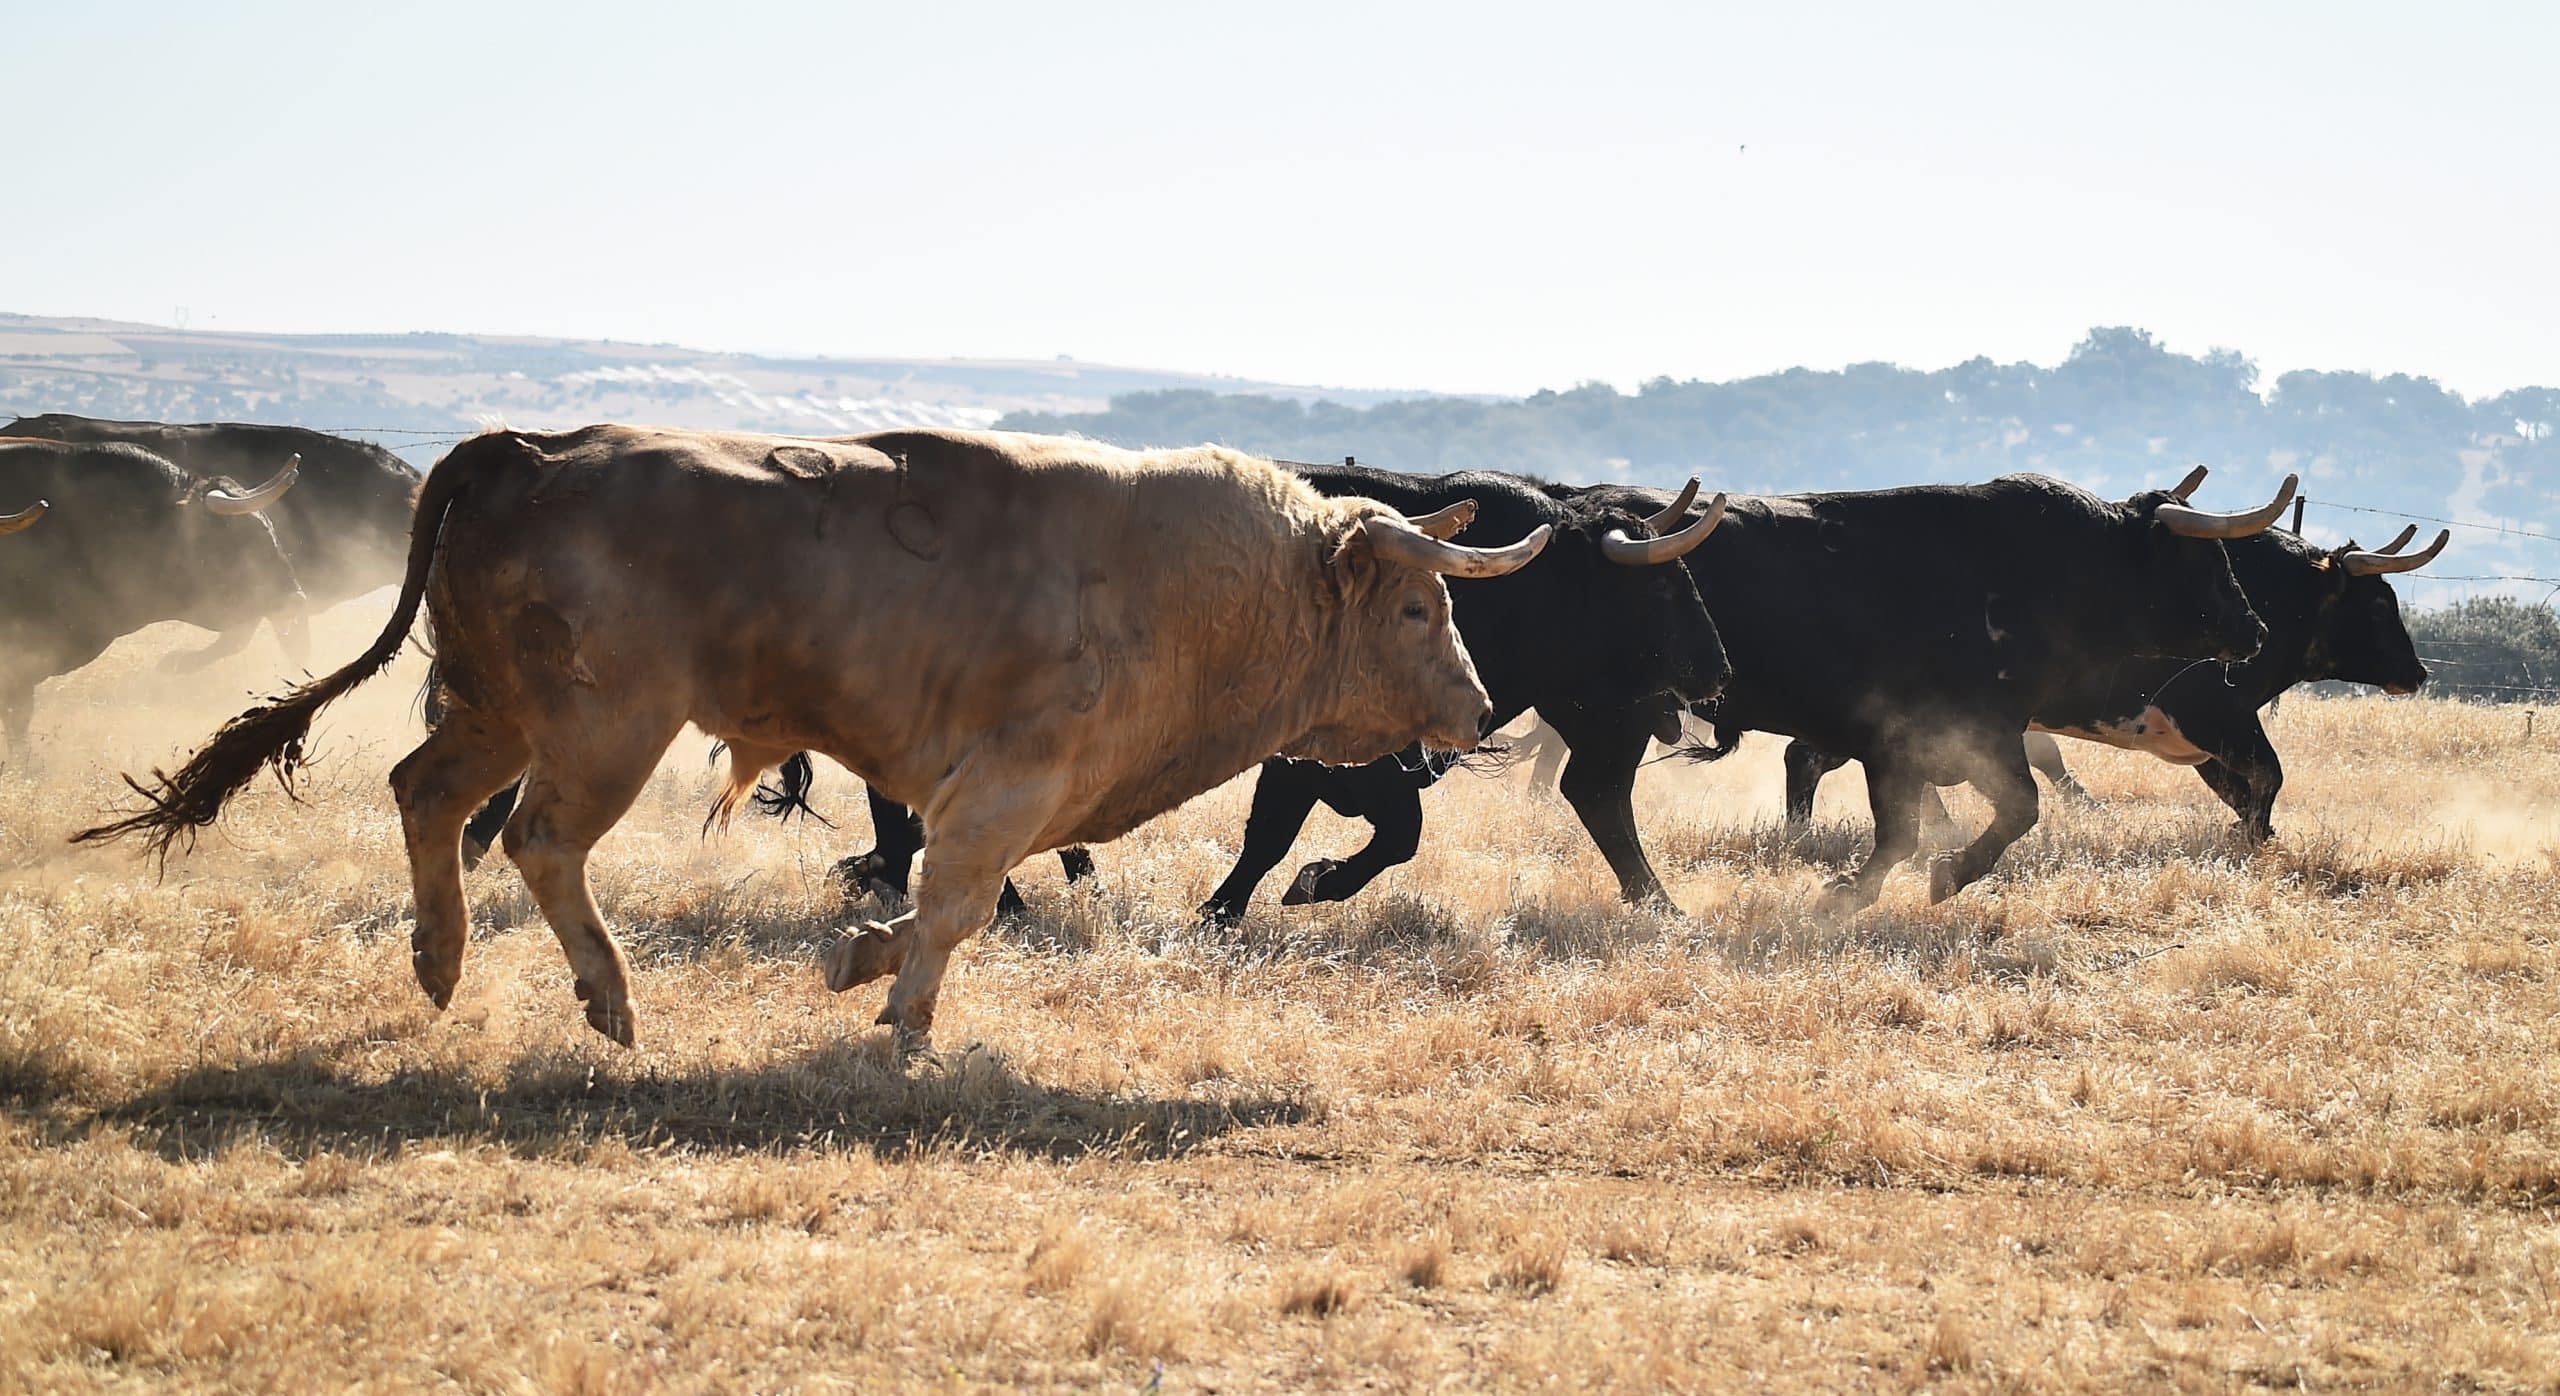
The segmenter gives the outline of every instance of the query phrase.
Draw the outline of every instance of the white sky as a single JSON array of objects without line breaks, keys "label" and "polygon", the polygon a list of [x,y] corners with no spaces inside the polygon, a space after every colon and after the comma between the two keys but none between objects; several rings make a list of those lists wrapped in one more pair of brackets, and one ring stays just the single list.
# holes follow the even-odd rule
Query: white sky
[{"label": "white sky", "polygon": [[12,3],[0,115],[12,196],[0,225],[0,308],[274,330],[448,330],[602,336],[763,351],[1077,358],[1344,385],[1494,392],[1886,360],[1933,367],[1971,356],[2055,360],[2091,324],[2138,323],[2182,350],[2235,346],[2263,365],[2424,372],[2472,394],[2560,377],[2560,4],[1531,6],[770,4],[80,5]]}]

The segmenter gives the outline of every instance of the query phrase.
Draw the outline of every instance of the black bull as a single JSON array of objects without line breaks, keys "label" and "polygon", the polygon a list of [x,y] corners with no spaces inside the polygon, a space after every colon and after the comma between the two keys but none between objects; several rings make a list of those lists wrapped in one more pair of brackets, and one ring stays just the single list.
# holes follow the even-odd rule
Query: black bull
[{"label": "black bull", "polygon": [[[2238,660],[2254,654],[2264,638],[2217,539],[2264,527],[2291,495],[2291,481],[2275,503],[2245,516],[2208,515],[2183,503],[2201,472],[2174,491],[2148,491],[2116,504],[2040,475],[2009,476],[1984,484],[1736,500],[1719,535],[1687,559],[1703,593],[1714,597],[1735,676],[1719,702],[1705,710],[1731,747],[1740,732],[1757,730],[1797,737],[1866,762],[1877,839],[1870,855],[1832,889],[1833,906],[1861,907],[1874,901],[1889,870],[1916,852],[1919,799],[1927,787],[1969,782],[1992,799],[1995,817],[1980,838],[1932,867],[1931,895],[1944,898],[1984,875],[2038,817],[2037,793],[2019,739],[2039,704],[2089,670],[2129,654]],[[1604,486],[1582,494],[1641,507],[1655,494]]]},{"label": "black bull", "polygon": [[[20,506],[20,526],[0,540],[0,730],[6,731],[11,761],[27,756],[35,690],[42,681],[84,667],[121,636],[155,623],[174,620],[225,632],[250,633],[275,598],[296,596],[295,574],[267,522],[231,482],[197,480],[167,460],[132,446],[70,444],[36,439],[0,439],[0,506]],[[35,500],[49,506],[30,521],[25,512]],[[268,462],[261,478],[277,475],[282,458]]]},{"label": "black bull", "polygon": [[[2038,729],[2153,753],[2194,769],[2237,817],[2234,833],[2253,844],[2273,837],[2272,808],[2284,781],[2282,764],[2260,720],[2261,709],[2295,684],[2328,679],[2367,684],[2398,694],[2416,692],[2428,679],[2387,576],[2425,566],[2450,542],[2445,531],[2422,553],[2400,555],[2415,527],[2382,549],[2366,552],[2353,543],[2323,551],[2292,533],[2273,529],[2226,545],[2235,575],[2270,634],[2255,659],[2226,667],[2129,658],[2064,686],[2034,717]],[[1799,740],[1786,751],[1786,810],[1793,826],[1809,822],[1819,779],[1848,759]],[[2048,739],[2030,739],[2029,758],[2067,794],[2084,795]]]},{"label": "black bull", "polygon": [[244,646],[259,617],[271,618],[296,665],[309,658],[299,625],[301,605],[320,608],[399,582],[419,475],[381,447],[298,427],[243,423],[172,424],[94,419],[64,413],[18,417],[0,434],[73,443],[133,445],[162,457],[198,480],[263,481],[290,457],[299,457],[299,477],[291,490],[266,512],[276,543],[291,561],[299,592],[260,591],[254,574],[233,579],[236,612],[249,623],[233,625],[200,659],[214,658]]},{"label": "black bull", "polygon": [[[1634,760],[1668,713],[1717,693],[1730,673],[1716,627],[1688,574],[1666,562],[1639,561],[1649,539],[1672,551],[1695,547],[1715,529],[1714,518],[1687,514],[1695,483],[1662,533],[1686,526],[1681,536],[1661,539],[1651,522],[1674,502],[1667,495],[1639,510],[1622,501],[1569,501],[1522,477],[1480,471],[1425,477],[1345,464],[1290,466],[1326,495],[1369,497],[1417,515],[1471,499],[1479,510],[1471,529],[1488,537],[1516,537],[1544,523],[1555,530],[1545,551],[1529,566],[1500,580],[1449,579],[1453,616],[1495,709],[1496,726],[1534,707],[1605,755],[1580,758],[1566,773],[1566,795],[1623,883],[1640,891],[1658,887],[1638,839],[1632,809]],[[1379,836],[1349,860],[1311,864],[1294,882],[1289,900],[1348,898],[1388,867],[1411,858],[1422,825],[1419,792],[1445,764],[1414,750],[1359,768],[1336,768],[1274,758],[1260,771],[1244,853],[1205,911],[1237,915],[1264,875],[1283,858],[1317,799],[1376,821]],[[877,848],[838,864],[848,883],[904,890],[923,830],[912,812],[875,794],[870,798]],[[514,794],[509,790],[481,810],[465,833],[466,858],[484,853],[502,829]],[[808,766],[787,764],[773,809],[805,808]],[[1092,871],[1090,854],[1070,848],[1059,855],[1071,880]],[[1021,899],[1008,884],[1004,906],[1018,910]]]}]

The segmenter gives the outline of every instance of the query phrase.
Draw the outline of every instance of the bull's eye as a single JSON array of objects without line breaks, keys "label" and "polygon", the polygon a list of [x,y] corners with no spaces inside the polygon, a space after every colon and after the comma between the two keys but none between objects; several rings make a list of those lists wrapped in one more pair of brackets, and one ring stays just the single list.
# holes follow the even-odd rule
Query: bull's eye
[{"label": "bull's eye", "polygon": [[1421,622],[1429,620],[1429,609],[1421,600],[1410,600],[1404,604],[1403,612],[1404,618],[1410,621]]}]

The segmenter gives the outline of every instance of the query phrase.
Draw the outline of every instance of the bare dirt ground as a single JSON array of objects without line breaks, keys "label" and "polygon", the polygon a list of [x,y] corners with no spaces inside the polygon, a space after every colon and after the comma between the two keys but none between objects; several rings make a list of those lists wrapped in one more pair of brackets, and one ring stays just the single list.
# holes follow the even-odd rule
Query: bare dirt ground
[{"label": "bare dirt ground", "polygon": [[[850,781],[826,768],[818,799],[839,830],[743,818],[728,835],[699,834],[712,773],[689,740],[596,861],[598,893],[637,963],[641,1047],[620,1051],[583,1028],[557,947],[502,857],[473,875],[473,956],[453,1010],[433,1013],[407,972],[408,887],[383,774],[413,739],[414,657],[329,719],[306,806],[264,785],[164,881],[129,852],[67,849],[61,836],[118,798],[115,769],[171,760],[272,676],[272,648],[181,686],[149,669],[179,631],[140,637],[45,693],[38,771],[13,754],[0,800],[0,1388],[720,1390],[2395,1388],[2550,1389],[2560,1382],[2560,949],[2554,941],[2560,742],[2526,739],[2521,712],[2414,701],[2290,699],[2273,725],[2293,765],[2276,849],[2251,857],[2221,842],[2226,818],[2188,771],[2071,744],[2102,810],[2056,808],[1991,881],[1933,909],[1914,870],[1865,918],[1826,926],[1809,909],[1825,869],[1864,838],[1855,773],[1836,778],[1804,846],[1777,832],[1774,741],[1713,767],[1652,766],[1639,793],[1645,836],[1686,915],[1626,911],[1571,815],[1512,776],[1456,776],[1430,796],[1423,857],[1345,907],[1260,910],[1233,933],[1190,922],[1234,850],[1246,792],[1234,784],[1102,851],[1099,882],[1070,891],[1045,858],[1023,875],[1036,919],[981,940],[954,966],[931,1060],[900,1071],[871,1020],[880,988],[829,996],[815,956],[856,915],[825,874],[867,834]],[[382,612],[359,604],[322,626],[320,655],[352,653]],[[1357,833],[1321,816],[1299,854],[1341,853]]]}]

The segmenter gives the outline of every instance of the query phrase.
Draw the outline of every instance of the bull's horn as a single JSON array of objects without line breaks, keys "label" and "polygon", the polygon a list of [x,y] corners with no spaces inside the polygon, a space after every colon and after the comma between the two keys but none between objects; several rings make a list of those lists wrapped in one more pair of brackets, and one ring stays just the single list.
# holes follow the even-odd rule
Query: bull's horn
[{"label": "bull's horn", "polygon": [[1499,548],[1475,548],[1430,538],[1399,518],[1372,516],[1363,523],[1363,533],[1375,554],[1384,559],[1435,572],[1470,578],[1487,578],[1505,575],[1523,566],[1536,557],[1548,540],[1552,529],[1543,523],[1515,544]]},{"label": "bull's horn", "polygon": [[[2416,535],[2417,529],[2415,523],[2406,526],[2392,542],[2372,551],[2384,555],[2397,554]],[[2349,552],[2354,551],[2351,545]]]},{"label": "bull's horn", "polygon": [[1677,526],[1695,500],[1700,488],[1700,480],[1694,476],[1689,478],[1674,502],[1667,508],[1646,519],[1647,527],[1656,535],[1668,533]]},{"label": "bull's horn", "polygon": [[2170,498],[2183,504],[2205,480],[2209,472],[2209,468],[2201,463],[2192,468],[2180,483],[2169,491]]},{"label": "bull's horn", "polygon": [[21,531],[33,525],[44,516],[49,507],[47,501],[39,500],[25,509],[13,514],[0,515],[0,537]]},{"label": "bull's horn", "polygon": [[1622,529],[1610,529],[1600,541],[1601,550],[1609,561],[1626,566],[1648,566],[1672,562],[1686,555],[1715,530],[1726,512],[1728,496],[1720,491],[1701,517],[1676,533],[1666,536],[1632,540]]},{"label": "bull's horn", "polygon": [[2250,536],[2273,524],[2293,498],[2298,486],[2298,476],[2289,473],[2274,501],[2258,509],[2233,513],[2220,513],[2198,510],[2178,503],[2163,503],[2154,511],[2154,518],[2174,532],[2187,537],[2228,540]]},{"label": "bull's horn", "polygon": [[258,513],[280,498],[298,479],[299,454],[294,454],[277,474],[264,483],[241,495],[219,487],[207,491],[203,499],[209,512],[223,516],[234,516]]},{"label": "bull's horn", "polygon": [[2411,535],[2405,534],[2389,549],[2374,552],[2350,551],[2340,555],[2339,564],[2351,575],[2363,576],[2396,574],[2412,571],[2433,560],[2449,544],[2450,532],[2442,529],[2432,544],[2420,552],[2403,556],[2394,555],[2394,550]]},{"label": "bull's horn", "polygon": [[1427,515],[1410,517],[1406,520],[1417,530],[1436,540],[1446,541],[1464,529],[1476,516],[1479,507],[1473,499],[1464,499]]}]

